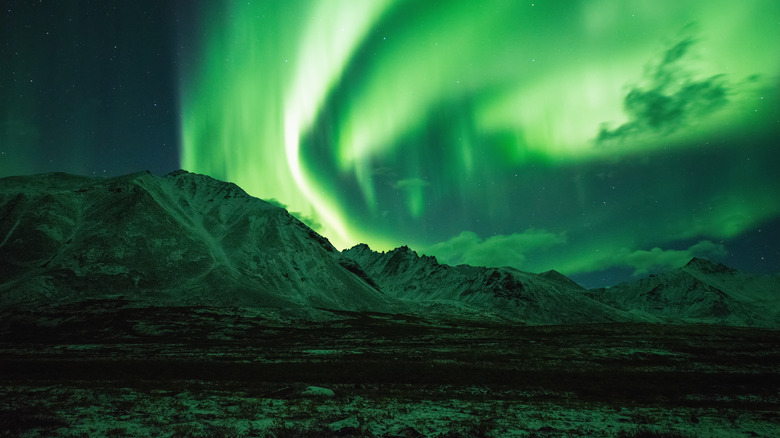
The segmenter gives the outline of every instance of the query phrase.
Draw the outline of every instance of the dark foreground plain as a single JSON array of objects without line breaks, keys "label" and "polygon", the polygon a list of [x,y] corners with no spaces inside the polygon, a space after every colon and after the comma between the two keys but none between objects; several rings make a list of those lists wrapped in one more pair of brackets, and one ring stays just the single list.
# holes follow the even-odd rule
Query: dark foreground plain
[{"label": "dark foreground plain", "polygon": [[35,310],[5,310],[0,316],[0,435],[19,436],[429,436],[605,436],[609,437],[780,436],[780,334],[777,330],[699,325],[670,325],[626,323],[545,326],[372,313],[323,311],[323,321],[302,321],[255,310],[200,307],[137,308],[120,299],[89,301]]}]

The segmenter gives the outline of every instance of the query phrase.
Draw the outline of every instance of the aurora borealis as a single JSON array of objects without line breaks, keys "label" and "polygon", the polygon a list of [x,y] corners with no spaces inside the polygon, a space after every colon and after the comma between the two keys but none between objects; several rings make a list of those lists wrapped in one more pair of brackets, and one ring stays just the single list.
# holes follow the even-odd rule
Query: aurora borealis
[{"label": "aurora borealis", "polygon": [[[112,20],[122,23],[121,17],[148,24],[147,8],[162,26],[150,25],[160,39],[142,45],[133,25],[97,27],[93,39],[110,31],[137,51],[122,69],[106,69],[107,60],[79,59],[83,70],[104,72],[101,90],[83,91],[72,102],[56,89],[75,77],[42,61],[25,75],[44,70],[50,88],[30,93],[20,75],[19,51],[47,43],[25,40],[19,15],[9,6],[6,20],[14,19],[2,57],[13,62],[2,65],[2,175],[26,173],[52,168],[79,173],[93,172],[106,162],[147,163],[146,168],[180,167],[236,183],[251,194],[284,205],[341,249],[363,242],[380,251],[405,244],[444,263],[507,266],[533,272],[555,269],[588,286],[608,285],[629,277],[682,266],[691,256],[702,256],[753,272],[780,271],[780,185],[779,160],[780,3],[772,0],[656,2],[645,0],[613,1],[385,1],[381,0],[209,1],[193,2],[139,2],[133,12],[112,10]],[[58,114],[73,109],[73,127],[60,133],[61,141],[29,148]],[[82,102],[94,94],[111,96],[115,104],[84,109]],[[104,132],[115,149],[110,155],[95,145],[90,131]],[[148,74],[140,64],[175,75],[175,81]],[[41,168],[40,163],[49,148],[61,160]],[[153,91],[164,111],[139,98]],[[158,150],[172,139],[179,142],[177,154]],[[121,78],[124,90],[117,94],[104,85]],[[153,137],[153,144],[122,143],[125,136],[136,142]],[[96,52],[108,50],[114,41],[108,37]],[[39,19],[31,30],[46,30]],[[118,172],[130,165],[107,165]],[[85,8],[106,7],[76,1]],[[66,104],[46,102],[53,95]],[[65,22],[67,13],[50,19]]]}]

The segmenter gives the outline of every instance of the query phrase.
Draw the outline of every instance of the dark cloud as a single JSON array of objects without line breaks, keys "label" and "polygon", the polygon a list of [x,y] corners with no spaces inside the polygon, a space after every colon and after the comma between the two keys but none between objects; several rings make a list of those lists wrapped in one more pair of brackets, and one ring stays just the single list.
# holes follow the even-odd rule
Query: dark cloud
[{"label": "dark cloud", "polygon": [[690,53],[697,41],[688,36],[667,49],[657,64],[651,64],[644,78],[645,84],[631,88],[623,100],[624,110],[630,121],[614,128],[607,123],[601,125],[596,141],[600,144],[608,143],[646,134],[669,134],[687,125],[692,119],[710,114],[728,103],[729,90],[724,75],[716,75],[701,79],[697,78],[685,66],[689,63]]}]

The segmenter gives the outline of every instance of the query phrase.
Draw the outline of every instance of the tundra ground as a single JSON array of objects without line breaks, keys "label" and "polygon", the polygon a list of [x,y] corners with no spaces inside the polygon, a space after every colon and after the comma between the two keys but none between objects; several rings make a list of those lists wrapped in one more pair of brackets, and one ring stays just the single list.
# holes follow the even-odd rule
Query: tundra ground
[{"label": "tundra ground", "polygon": [[99,300],[35,310],[7,310],[0,315],[0,434],[16,436],[335,436],[602,436],[609,437],[668,436],[780,436],[780,332],[774,330],[697,325],[607,324],[528,326],[516,323],[353,312],[324,312],[328,317],[316,322],[285,318],[256,310],[197,307],[163,308],[136,308],[121,300]]}]

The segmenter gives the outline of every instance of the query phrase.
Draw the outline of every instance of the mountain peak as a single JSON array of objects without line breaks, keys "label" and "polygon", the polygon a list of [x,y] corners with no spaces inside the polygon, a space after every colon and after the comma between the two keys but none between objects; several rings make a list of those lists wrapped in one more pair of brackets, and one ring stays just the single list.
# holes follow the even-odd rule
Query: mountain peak
[{"label": "mountain peak", "polygon": [[145,171],[109,178],[79,177],[63,174],[33,175],[0,180],[0,236],[6,236],[0,256],[0,306],[58,300],[104,297],[107,292],[124,295],[142,303],[248,306],[291,309],[305,313],[315,308],[354,309],[389,309],[390,302],[369,282],[339,263],[329,242],[283,209],[248,195],[235,184],[218,180],[205,175],[178,170],[160,178]]},{"label": "mountain peak", "polygon": [[182,175],[190,174],[191,172],[188,171],[183,169],[177,169],[165,175],[165,177],[176,177]]},{"label": "mountain peak", "polygon": [[720,263],[715,263],[703,258],[698,257],[694,257],[685,265],[684,269],[691,270],[695,270],[699,272],[706,273],[728,273],[735,272],[735,270],[724,265]]},{"label": "mountain peak", "polygon": [[391,259],[399,260],[403,259],[408,260],[421,260],[424,264],[428,264],[439,265],[438,261],[435,256],[420,255],[415,251],[410,248],[406,245],[391,250],[387,254],[391,256]]},{"label": "mountain peak", "polygon": [[415,251],[411,250],[407,245],[403,245],[403,246],[398,247],[390,251],[392,253],[412,253],[415,255],[417,255]]},{"label": "mountain peak", "polygon": [[347,250],[362,251],[372,251],[368,244],[364,243],[360,243],[355,245],[351,248]]},{"label": "mountain peak", "polygon": [[713,263],[706,259],[698,257],[693,257],[686,265],[686,267],[691,267],[708,266],[713,265]]},{"label": "mountain peak", "polygon": [[[176,189],[194,196],[204,197],[210,199],[224,199],[237,198],[246,200],[251,199],[257,199],[245,192],[244,190],[234,183],[217,179],[204,174],[194,173],[183,169],[179,169],[164,175],[163,180],[173,184]],[[267,202],[263,201],[264,205]]]},{"label": "mountain peak", "polygon": [[557,271],[555,270],[549,270],[538,275],[563,285],[565,285],[574,289],[585,289],[574,281]]}]

